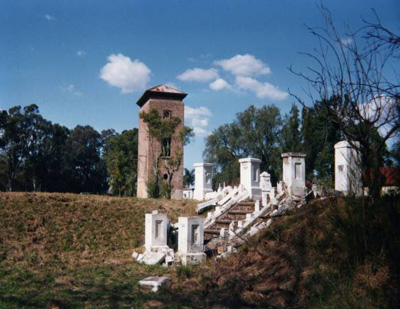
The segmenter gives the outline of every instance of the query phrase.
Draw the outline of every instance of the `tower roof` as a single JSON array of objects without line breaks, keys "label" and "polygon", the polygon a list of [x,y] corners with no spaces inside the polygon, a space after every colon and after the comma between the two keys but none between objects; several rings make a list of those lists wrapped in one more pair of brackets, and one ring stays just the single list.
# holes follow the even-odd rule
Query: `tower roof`
[{"label": "tower roof", "polygon": [[159,85],[146,90],[136,103],[141,107],[150,99],[152,98],[161,99],[166,99],[183,100],[187,95],[187,94],[168,85]]}]

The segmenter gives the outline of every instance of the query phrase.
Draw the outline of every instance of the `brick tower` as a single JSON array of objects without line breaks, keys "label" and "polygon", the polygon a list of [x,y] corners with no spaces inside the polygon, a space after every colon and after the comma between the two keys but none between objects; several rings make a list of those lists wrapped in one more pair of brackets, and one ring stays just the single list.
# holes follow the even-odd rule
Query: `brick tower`
[{"label": "brick tower", "polygon": [[[164,118],[176,117],[181,120],[173,137],[167,140],[159,141],[151,137],[148,132],[147,124],[139,117],[138,167],[137,196],[141,198],[148,198],[147,186],[147,182],[153,177],[155,168],[154,164],[158,156],[163,152],[165,153],[161,160],[166,160],[169,156],[174,155],[177,150],[181,151],[183,157],[183,146],[182,143],[177,142],[178,134],[184,127],[184,105],[183,100],[187,94],[171,87],[166,85],[160,85],[149,89],[144,92],[137,102],[140,107],[139,115],[142,111],[147,113],[152,109],[156,109],[163,120]],[[183,194],[183,158],[182,163],[179,169],[173,174],[172,183],[173,190],[172,195],[172,199],[181,199]],[[161,180],[166,179],[167,175],[161,166],[160,175]]]}]

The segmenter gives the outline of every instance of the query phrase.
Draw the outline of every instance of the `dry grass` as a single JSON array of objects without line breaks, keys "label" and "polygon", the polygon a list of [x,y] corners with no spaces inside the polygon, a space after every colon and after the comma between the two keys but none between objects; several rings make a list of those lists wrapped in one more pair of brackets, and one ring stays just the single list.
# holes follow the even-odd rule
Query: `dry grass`
[{"label": "dry grass", "polygon": [[0,193],[0,308],[19,307],[113,307],[118,306],[139,307],[149,298],[136,287],[138,280],[148,275],[160,275],[170,271],[159,267],[150,267],[134,263],[131,255],[134,248],[144,244],[144,214],[156,209],[167,213],[170,220],[176,221],[178,216],[194,215],[195,204],[190,201],[179,201],[108,197],[104,196],[64,194],[28,193]]},{"label": "dry grass", "polygon": [[[131,257],[132,250],[144,243],[144,214],[155,209],[168,213],[169,218],[175,221],[179,215],[194,215],[195,203],[187,201],[147,200],[66,194],[44,194],[6,193],[0,195],[0,308],[26,307],[49,308],[106,308],[253,308],[257,307],[270,308],[297,307],[318,308],[355,308],[396,307],[399,303],[400,204],[399,200],[387,201],[370,209],[363,216],[359,202],[340,199],[316,201],[286,216],[275,220],[271,228],[257,235],[235,254],[223,260],[211,259],[199,266],[182,266],[166,269],[159,266],[151,267],[134,263]],[[163,289],[157,294],[141,290],[137,285],[138,280],[151,275],[169,275],[172,279],[171,286]]]}]

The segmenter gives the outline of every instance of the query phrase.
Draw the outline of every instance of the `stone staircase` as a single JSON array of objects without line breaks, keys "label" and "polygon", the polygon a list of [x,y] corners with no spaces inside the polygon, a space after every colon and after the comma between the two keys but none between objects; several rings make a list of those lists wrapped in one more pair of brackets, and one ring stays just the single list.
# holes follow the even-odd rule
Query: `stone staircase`
[{"label": "stone staircase", "polygon": [[205,229],[204,233],[204,237],[206,242],[212,239],[212,238],[216,238],[220,236],[222,228],[228,231],[232,223],[236,224],[240,221],[244,221],[247,214],[252,214],[255,210],[255,201],[250,199],[245,200],[234,205],[224,213],[220,216],[209,226]]}]

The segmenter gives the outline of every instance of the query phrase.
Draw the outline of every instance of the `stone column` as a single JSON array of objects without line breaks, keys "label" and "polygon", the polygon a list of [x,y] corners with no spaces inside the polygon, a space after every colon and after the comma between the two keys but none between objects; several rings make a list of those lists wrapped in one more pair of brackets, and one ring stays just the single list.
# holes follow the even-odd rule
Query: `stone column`
[{"label": "stone column", "polygon": [[261,200],[260,173],[260,166],[261,160],[254,158],[244,158],[239,160],[240,166],[240,182],[249,193],[251,198],[254,200]]},{"label": "stone column", "polygon": [[211,163],[196,163],[194,164],[195,170],[195,182],[194,199],[201,201],[204,200],[205,194],[209,192],[213,192],[212,187],[212,168],[213,164]]},{"label": "stone column", "polygon": [[305,160],[306,154],[302,153],[295,153],[289,152],[291,153],[285,153],[281,155],[283,159],[283,180],[287,188],[289,196],[303,196],[305,193]]},{"label": "stone column", "polygon": [[177,254],[181,261],[183,265],[192,264],[198,264],[205,260],[206,256],[204,252],[204,228],[203,226],[204,218],[198,217],[179,217],[178,220],[179,231],[178,238],[178,250]]},{"label": "stone column", "polygon": [[163,213],[158,213],[158,211],[154,211],[151,213],[145,213],[145,247],[146,251],[151,252],[157,251],[161,249],[168,249],[167,240],[167,232],[168,226],[169,220],[168,222],[167,214]]},{"label": "stone column", "polygon": [[265,206],[268,204],[268,199],[267,197],[269,193],[272,189],[271,181],[270,178],[270,174],[264,171],[264,172],[260,174],[260,184],[262,192],[262,205]]},{"label": "stone column", "polygon": [[[358,196],[362,196],[362,176],[361,157],[360,152],[356,149],[347,141],[339,141],[335,146],[335,190],[342,192],[345,194],[354,194]],[[352,142],[356,147],[360,147],[358,142]]]}]

